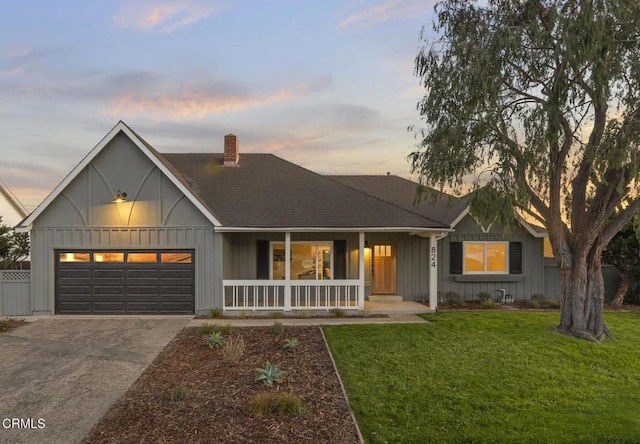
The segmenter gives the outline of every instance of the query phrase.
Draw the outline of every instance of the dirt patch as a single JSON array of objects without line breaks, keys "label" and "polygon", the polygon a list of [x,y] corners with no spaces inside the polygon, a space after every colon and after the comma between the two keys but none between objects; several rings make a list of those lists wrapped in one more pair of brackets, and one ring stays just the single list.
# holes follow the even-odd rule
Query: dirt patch
[{"label": "dirt patch", "polygon": [[[207,337],[196,328],[186,328],[170,343],[127,392],[108,412],[85,439],[86,443],[112,443],[117,442],[162,443],[263,443],[268,442],[291,443],[309,442],[358,443],[358,437],[329,355],[318,327],[286,327],[283,336],[273,336],[269,327],[234,328],[226,337],[226,342],[243,340],[246,347],[241,358],[236,363],[225,360],[222,348],[212,350],[207,347]],[[304,413],[256,415],[251,403],[258,395],[270,392],[285,392],[301,397]],[[264,367],[267,360],[286,372],[282,383],[268,388],[255,382],[258,367]],[[284,348],[285,338],[297,338],[300,344],[295,352],[286,352]]]}]

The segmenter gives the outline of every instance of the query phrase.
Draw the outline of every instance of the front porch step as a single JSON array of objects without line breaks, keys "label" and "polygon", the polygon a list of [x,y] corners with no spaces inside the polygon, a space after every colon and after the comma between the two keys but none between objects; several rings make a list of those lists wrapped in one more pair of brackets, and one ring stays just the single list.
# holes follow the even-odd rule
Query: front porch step
[{"label": "front porch step", "polygon": [[401,303],[403,302],[403,298],[402,296],[392,295],[371,295],[367,297],[370,302],[375,302],[396,303]]}]

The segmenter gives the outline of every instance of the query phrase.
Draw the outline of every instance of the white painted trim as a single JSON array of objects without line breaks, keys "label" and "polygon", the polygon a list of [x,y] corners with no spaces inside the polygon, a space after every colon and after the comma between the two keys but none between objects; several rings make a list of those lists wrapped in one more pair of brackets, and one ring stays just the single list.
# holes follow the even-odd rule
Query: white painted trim
[{"label": "white painted trim", "polygon": [[239,227],[221,226],[214,229],[218,232],[366,232],[407,232],[410,234],[425,233],[436,232],[434,233],[452,232],[452,229],[440,228],[412,227],[274,227]]},{"label": "white painted trim", "polygon": [[[536,231],[532,226],[519,215],[516,215],[518,221],[523,228],[531,235],[536,238],[543,238],[548,237],[548,233],[546,231],[541,233]],[[451,223],[449,232],[454,231],[455,226],[460,223],[463,218],[468,215],[470,211],[470,207],[465,208],[455,220]],[[444,229],[439,231],[445,231]]]},{"label": "white painted trim", "polygon": [[470,207],[466,207],[454,220],[450,225],[451,231],[457,226],[457,224],[461,222],[464,217],[468,215],[470,211]]},{"label": "white painted trim", "polygon": [[169,179],[201,212],[215,227],[222,225],[215,217],[167,168],[144,144],[131,130],[124,122],[120,121],[109,132],[71,171],[38,206],[19,226],[21,228],[31,225],[77,176],[106,146],[110,142],[122,131],[151,161],[160,171],[166,175]]},{"label": "white painted trim", "polygon": [[434,234],[430,237],[428,257],[429,269],[429,306],[430,310],[435,311],[437,310],[438,294],[438,261],[439,263],[437,240],[438,235]]},{"label": "white painted trim", "polygon": [[[509,245],[509,241],[492,241],[472,240],[470,241],[463,241],[462,260],[463,271],[462,275],[508,275],[509,273],[510,252]],[[486,244],[501,244],[505,245],[505,267],[506,271],[474,271],[470,272],[466,270],[466,263],[465,259],[466,247],[467,244],[483,244],[485,253],[485,261],[486,259]],[[486,261],[485,263],[485,270],[486,268]]]},{"label": "white painted trim", "polygon": [[358,299],[357,303],[360,310],[364,309],[364,272],[365,268],[364,263],[365,232],[359,232],[359,238],[358,261],[358,283],[359,281]]},{"label": "white painted trim", "polygon": [[[285,281],[290,281],[291,279],[291,233],[286,231],[285,236]],[[284,311],[291,311],[291,289],[290,285],[285,287],[284,292]]]},{"label": "white painted trim", "polygon": [[0,180],[0,194],[4,196],[5,199],[17,213],[18,213],[19,217],[23,218],[27,217],[29,213],[23,205],[5,184]]}]

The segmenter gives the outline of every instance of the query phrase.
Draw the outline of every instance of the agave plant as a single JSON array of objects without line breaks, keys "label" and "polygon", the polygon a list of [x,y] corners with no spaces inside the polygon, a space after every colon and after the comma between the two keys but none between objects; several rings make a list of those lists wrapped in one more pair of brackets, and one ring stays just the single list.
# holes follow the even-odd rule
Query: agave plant
[{"label": "agave plant", "polygon": [[223,336],[222,332],[218,331],[215,331],[210,334],[209,338],[208,343],[209,348],[213,349],[216,348],[220,348],[225,342],[224,336]]},{"label": "agave plant", "polygon": [[268,361],[267,360],[264,368],[256,368],[258,375],[255,379],[255,381],[268,386],[273,386],[274,383],[282,383],[282,378],[286,372],[282,371]]}]

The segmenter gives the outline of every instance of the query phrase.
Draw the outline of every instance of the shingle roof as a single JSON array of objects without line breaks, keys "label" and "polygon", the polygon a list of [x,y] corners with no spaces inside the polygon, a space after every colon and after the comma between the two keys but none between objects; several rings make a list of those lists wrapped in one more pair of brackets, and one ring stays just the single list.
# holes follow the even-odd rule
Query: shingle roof
[{"label": "shingle roof", "polygon": [[358,176],[327,176],[352,188],[378,198],[437,221],[448,227],[467,207],[466,199],[458,198],[433,190],[434,195],[426,194],[416,205],[415,201],[418,184],[409,180],[393,175],[379,176],[362,175]]},{"label": "shingle roof", "polygon": [[241,154],[239,166],[222,166],[222,154],[184,153],[157,153],[177,175],[224,226],[273,228],[288,227],[365,228],[369,227],[448,228],[448,224],[431,218],[426,211],[415,211],[405,206],[356,189],[332,177],[323,176],[270,154]]}]

